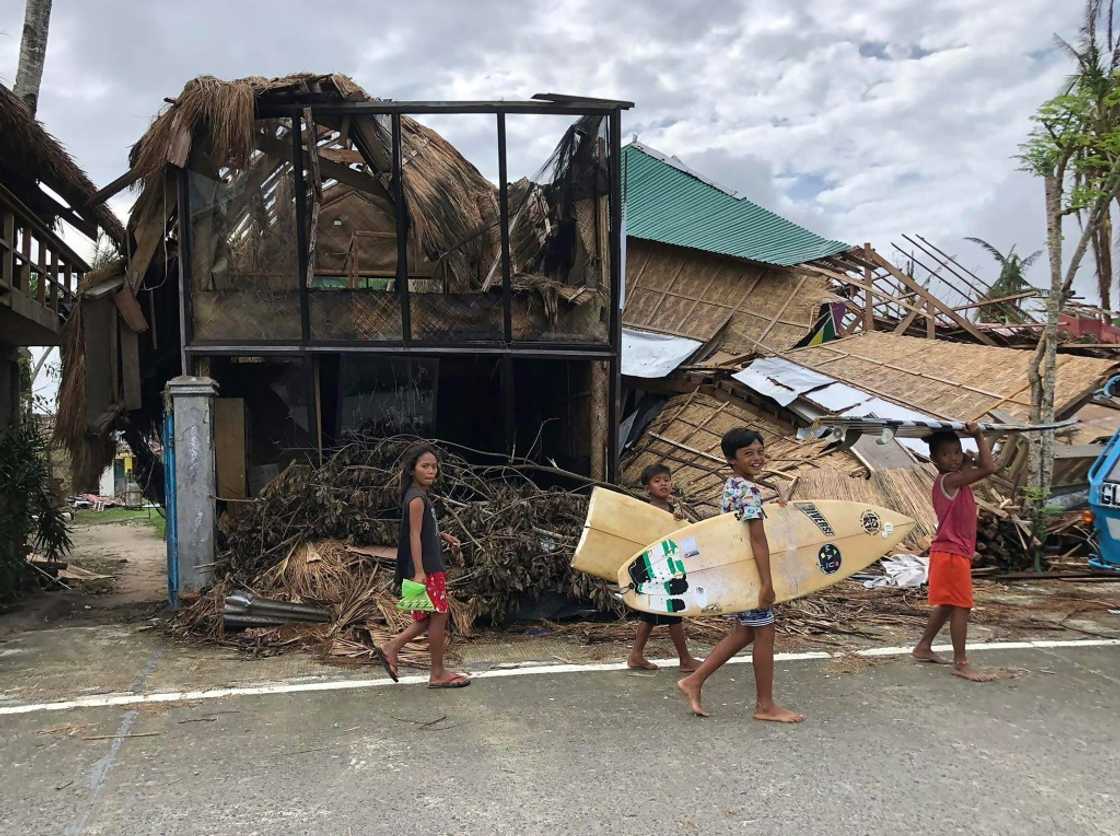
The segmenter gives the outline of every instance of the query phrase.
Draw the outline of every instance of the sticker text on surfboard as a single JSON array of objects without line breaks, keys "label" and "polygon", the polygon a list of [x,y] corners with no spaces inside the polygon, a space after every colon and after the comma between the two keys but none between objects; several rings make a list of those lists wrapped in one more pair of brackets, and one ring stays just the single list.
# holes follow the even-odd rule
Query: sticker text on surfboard
[{"label": "sticker text on surfboard", "polygon": [[820,511],[815,504],[807,502],[798,502],[793,504],[811,520],[824,535],[828,537],[834,537],[836,533],[828,521]]}]

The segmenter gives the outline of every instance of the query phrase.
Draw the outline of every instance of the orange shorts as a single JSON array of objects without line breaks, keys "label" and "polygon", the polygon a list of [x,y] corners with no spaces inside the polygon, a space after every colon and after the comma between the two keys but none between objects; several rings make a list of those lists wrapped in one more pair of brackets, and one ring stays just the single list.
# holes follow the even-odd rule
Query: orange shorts
[{"label": "orange shorts", "polygon": [[960,555],[938,551],[932,551],[930,557],[928,603],[932,606],[945,605],[969,609],[973,608],[973,596],[971,572],[971,559]]}]

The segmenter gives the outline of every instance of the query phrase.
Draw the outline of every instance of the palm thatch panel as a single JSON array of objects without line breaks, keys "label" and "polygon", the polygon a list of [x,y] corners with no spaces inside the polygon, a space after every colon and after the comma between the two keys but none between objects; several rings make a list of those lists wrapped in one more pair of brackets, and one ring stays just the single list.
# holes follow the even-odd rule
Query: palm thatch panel
[{"label": "palm thatch panel", "polygon": [[721,354],[729,356],[755,353],[764,349],[783,350],[799,342],[812,328],[818,306],[828,295],[826,277],[801,274],[786,268],[777,268],[680,247],[635,239],[628,242],[626,298],[623,321],[629,327],[686,337],[708,343]]},{"label": "palm thatch panel", "polygon": [[[788,351],[782,356],[853,386],[947,420],[980,420],[996,411],[1020,420],[1028,420],[1031,412],[1031,395],[1028,371],[1034,351],[918,338],[870,331],[821,345]],[[1115,361],[1072,355],[1059,355],[1055,399],[1058,414],[1063,416],[1080,405],[1116,368]]]}]

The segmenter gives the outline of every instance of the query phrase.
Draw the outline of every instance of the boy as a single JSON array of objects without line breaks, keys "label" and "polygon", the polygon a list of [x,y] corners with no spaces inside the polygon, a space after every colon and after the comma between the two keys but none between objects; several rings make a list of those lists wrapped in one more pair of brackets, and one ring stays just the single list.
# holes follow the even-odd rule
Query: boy
[{"label": "boy", "polygon": [[[669,625],[669,633],[678,654],[680,670],[687,673],[695,671],[701,662],[692,657],[687,647],[682,618],[670,615],[639,613],[640,622],[628,663],[628,667],[633,669],[658,670],[657,665],[644,658],[644,648],[654,626]],[[679,520],[686,520],[685,516],[677,511],[672,501],[672,490],[671,471],[666,465],[658,463],[646,467],[641,474],[641,481],[647,492],[647,501],[652,505],[673,514]]]},{"label": "boy", "polygon": [[753,663],[756,682],[756,702],[754,719],[787,723],[798,723],[805,719],[803,715],[784,708],[774,702],[772,691],[773,684],[775,627],[772,606],[775,596],[770,571],[769,550],[763,522],[762,493],[756,482],[765,463],[763,440],[760,434],[746,428],[736,428],[723,435],[721,449],[733,472],[725,485],[721,507],[723,513],[734,512],[748,529],[752,551],[762,584],[759,599],[760,608],[731,615],[736,628],[719,642],[696,671],[678,682],[678,687],[697,716],[708,717],[702,706],[701,693],[705,680],[738,652],[753,642]]},{"label": "boy", "polygon": [[992,675],[976,669],[969,664],[965,648],[969,615],[973,604],[971,565],[976,545],[977,511],[971,485],[998,471],[989,444],[973,422],[965,427],[976,440],[979,456],[977,463],[963,453],[959,438],[953,432],[939,432],[928,438],[930,457],[938,472],[932,491],[932,502],[938,518],[938,528],[930,547],[930,560],[928,602],[933,608],[926,629],[911,654],[919,661],[944,664],[948,661],[933,652],[932,642],[945,623],[949,622],[954,655],[952,673],[969,681],[980,682],[993,680]]}]

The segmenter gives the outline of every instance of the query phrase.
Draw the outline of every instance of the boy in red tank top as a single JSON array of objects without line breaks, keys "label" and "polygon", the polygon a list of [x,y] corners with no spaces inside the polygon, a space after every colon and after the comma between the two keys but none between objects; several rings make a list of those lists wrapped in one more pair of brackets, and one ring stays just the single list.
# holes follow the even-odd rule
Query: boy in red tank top
[{"label": "boy in red tank top", "polygon": [[933,652],[931,643],[948,620],[954,653],[952,673],[967,680],[979,682],[992,680],[992,676],[971,666],[966,656],[966,640],[969,615],[973,604],[971,566],[976,544],[977,518],[976,503],[970,486],[997,471],[989,444],[973,422],[965,427],[976,439],[979,455],[977,462],[964,455],[959,438],[953,432],[938,432],[928,439],[930,457],[938,472],[932,491],[932,501],[938,520],[938,528],[930,548],[929,590],[928,601],[933,608],[927,626],[911,655],[918,661],[944,664],[948,662]]}]

